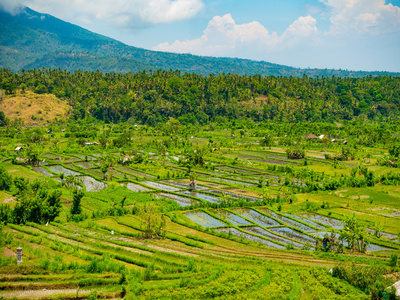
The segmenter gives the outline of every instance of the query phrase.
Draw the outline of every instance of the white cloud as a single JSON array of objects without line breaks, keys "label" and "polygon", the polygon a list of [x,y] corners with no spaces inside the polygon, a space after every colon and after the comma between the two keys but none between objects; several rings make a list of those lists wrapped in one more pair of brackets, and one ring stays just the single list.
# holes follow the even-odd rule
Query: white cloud
[{"label": "white cloud", "polygon": [[13,15],[17,14],[21,11],[22,7],[21,4],[14,2],[16,1],[10,0],[1,0],[0,3],[0,9],[1,9],[10,13]]},{"label": "white cloud", "polygon": [[376,34],[400,31],[400,7],[390,4],[385,4],[385,0],[319,0],[323,3],[330,9],[330,19],[331,25],[329,33],[331,34],[338,35],[351,32],[360,33],[369,33]]},{"label": "white cloud", "polygon": [[[94,19],[104,22],[114,26],[125,28],[139,28],[153,24],[174,22],[194,17],[197,13],[203,9],[204,5],[203,0],[105,0],[20,0],[20,4],[27,6],[35,10],[48,13],[60,18],[87,20]],[[16,6],[15,0],[2,0],[1,6],[11,12]]]},{"label": "white cloud", "polygon": [[236,24],[230,13],[223,16],[215,16],[208,24],[201,37],[192,40],[182,41],[178,40],[171,44],[167,43],[163,43],[153,48],[154,50],[171,52],[186,53],[215,56],[222,55],[233,55],[246,50],[250,53],[277,50],[282,47],[289,47],[294,44],[301,38],[309,37],[318,32],[316,25],[316,21],[312,16],[301,17],[291,24],[281,36],[274,32],[270,33],[263,25],[255,21],[244,24]]}]

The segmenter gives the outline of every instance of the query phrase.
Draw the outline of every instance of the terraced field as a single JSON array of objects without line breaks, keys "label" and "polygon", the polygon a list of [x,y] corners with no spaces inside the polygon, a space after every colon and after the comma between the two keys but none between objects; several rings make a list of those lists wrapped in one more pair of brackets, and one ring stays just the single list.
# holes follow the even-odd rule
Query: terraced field
[{"label": "terraced field", "polygon": [[[332,274],[332,270],[348,264],[360,268],[370,265],[377,265],[393,273],[398,269],[388,267],[391,257],[400,253],[398,216],[400,195],[399,186],[379,183],[373,188],[364,188],[361,192],[369,197],[354,197],[361,188],[349,187],[338,192],[328,189],[331,179],[339,176],[329,162],[312,161],[311,167],[300,161],[293,163],[280,153],[256,147],[256,149],[221,150],[207,153],[204,166],[194,165],[190,173],[196,173],[197,185],[194,189],[189,186],[191,176],[180,162],[181,154],[163,157],[148,151],[148,162],[127,164],[117,162],[123,154],[117,151],[106,153],[112,162],[104,169],[104,155],[93,150],[84,154],[54,152],[45,153],[39,166],[23,166],[11,164],[11,156],[5,156],[1,164],[10,174],[44,182],[49,188],[61,190],[62,210],[56,221],[44,223],[8,224],[2,228],[2,258],[0,266],[0,299],[74,299],[78,298],[175,299],[228,299],[370,299],[369,293]],[[346,221],[354,213],[365,232],[368,245],[362,253],[351,251],[349,241],[341,238]],[[70,215],[74,195],[68,184],[73,177],[74,185],[84,193],[80,218]],[[322,239],[335,236],[343,248],[341,252],[323,246]],[[13,208],[21,200],[14,200],[18,190],[14,187],[1,198]],[[23,248],[23,263],[16,265],[16,247]],[[150,223],[160,229],[156,234],[148,236]],[[377,186],[382,187],[391,194],[378,194]],[[343,172],[350,172],[350,167],[341,162]],[[388,198],[376,200],[377,194]],[[324,174],[313,169],[324,168]],[[156,207],[154,212],[145,208]]]}]

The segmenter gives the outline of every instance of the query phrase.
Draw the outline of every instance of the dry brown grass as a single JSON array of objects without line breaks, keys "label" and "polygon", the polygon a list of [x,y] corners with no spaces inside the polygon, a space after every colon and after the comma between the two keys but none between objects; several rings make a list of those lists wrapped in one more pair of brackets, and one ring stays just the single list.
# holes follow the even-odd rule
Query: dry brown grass
[{"label": "dry brown grass", "polygon": [[14,95],[5,96],[0,108],[5,114],[7,118],[11,121],[17,118],[21,118],[25,125],[34,126],[44,125],[57,119],[60,120],[65,120],[72,109],[66,102],[59,99],[55,96],[51,94],[36,94],[30,91],[26,91],[24,94],[18,93]]}]

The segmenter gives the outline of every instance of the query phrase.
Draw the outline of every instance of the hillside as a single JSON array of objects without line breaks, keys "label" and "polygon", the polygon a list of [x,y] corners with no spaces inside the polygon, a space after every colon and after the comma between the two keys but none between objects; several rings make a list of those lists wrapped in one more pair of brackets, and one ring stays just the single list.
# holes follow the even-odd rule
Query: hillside
[{"label": "hillside", "polygon": [[45,125],[56,120],[65,120],[72,108],[64,101],[62,101],[53,95],[49,94],[36,94],[30,91],[26,91],[24,94],[19,93],[14,95],[4,97],[0,105],[0,108],[5,114],[8,119],[13,120],[20,118],[25,125],[34,126],[41,125]]},{"label": "hillside", "polygon": [[187,54],[177,54],[152,51],[126,45],[118,41],[89,31],[46,14],[42,14],[27,8],[15,17],[3,11],[0,11],[0,67],[7,68],[14,71],[36,68],[60,68],[70,71],[81,70],[125,73],[151,69],[176,70],[198,74],[237,73],[241,75],[251,75],[256,74],[282,76],[294,76],[299,77],[305,74],[312,77],[319,76],[360,77],[371,75],[398,75],[397,73],[381,72],[357,72],[344,70],[314,69],[301,69],[260,61],[232,58],[226,58],[204,57]]}]

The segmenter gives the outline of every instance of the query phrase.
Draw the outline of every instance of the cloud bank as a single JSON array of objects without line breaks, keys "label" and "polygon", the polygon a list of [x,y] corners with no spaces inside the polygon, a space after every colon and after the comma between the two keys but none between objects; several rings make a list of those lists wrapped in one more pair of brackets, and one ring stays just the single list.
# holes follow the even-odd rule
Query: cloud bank
[{"label": "cloud bank", "polygon": [[18,9],[18,5],[22,5],[27,6],[35,10],[48,13],[60,18],[76,19],[83,20],[89,23],[93,20],[101,21],[117,27],[134,29],[141,28],[155,24],[166,23],[178,21],[192,18],[203,9],[204,5],[203,0],[104,0],[22,0],[18,3],[14,0],[1,0],[0,7],[14,14]]},{"label": "cloud bank", "polygon": [[[280,56],[291,55],[289,59],[293,58],[299,61],[306,57],[329,55],[333,56],[342,55],[342,59],[347,59],[360,61],[363,53],[376,52],[375,57],[379,54],[375,45],[386,43],[388,45],[388,37],[392,39],[390,43],[392,48],[400,45],[400,7],[385,3],[385,0],[319,0],[322,6],[312,14],[300,17],[287,27],[282,34],[271,32],[263,25],[256,21],[237,25],[231,14],[213,17],[200,37],[189,40],[179,40],[161,43],[154,47],[152,50],[182,53],[190,53],[198,55],[221,56],[231,56],[264,60],[272,58],[280,62]],[[328,23],[323,32],[317,28],[317,19]],[[370,45],[369,49],[364,48],[368,39]],[[389,55],[382,47],[383,55]],[[311,57],[309,65],[314,65]]]},{"label": "cloud bank", "polygon": [[270,32],[261,24],[255,21],[243,24],[236,24],[230,13],[223,16],[216,16],[209,22],[207,27],[200,38],[184,41],[178,40],[171,44],[167,43],[162,43],[152,49],[154,50],[171,52],[199,54],[204,55],[226,55],[226,53],[232,52],[236,49],[248,50],[252,52],[256,49],[259,51],[277,49],[286,45],[295,43],[301,39],[311,37],[318,32],[316,25],[316,19],[310,16],[300,17],[289,26],[283,34],[279,36],[276,32]]},{"label": "cloud bank", "polygon": [[377,34],[395,32],[400,31],[400,7],[392,5],[391,3],[385,5],[385,0],[320,0],[330,10],[330,22],[331,24],[329,34],[340,35],[350,33],[354,33],[358,34],[363,33]]}]

